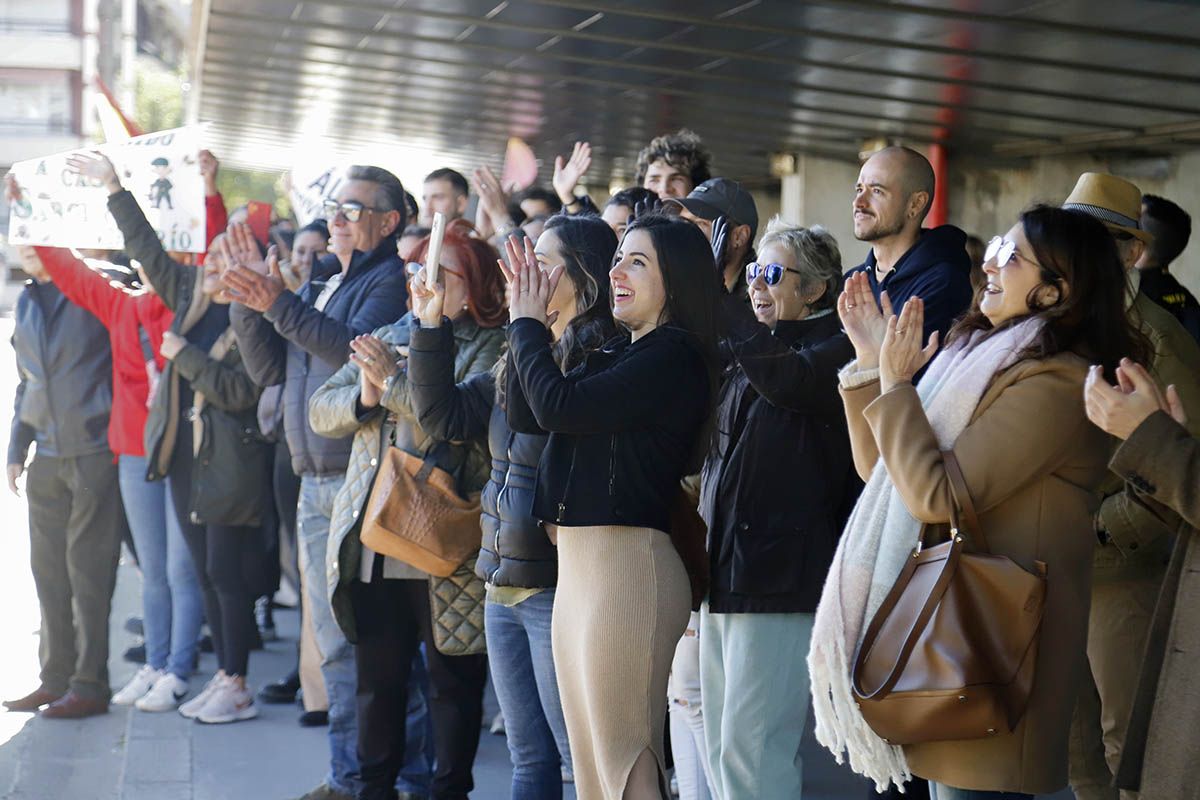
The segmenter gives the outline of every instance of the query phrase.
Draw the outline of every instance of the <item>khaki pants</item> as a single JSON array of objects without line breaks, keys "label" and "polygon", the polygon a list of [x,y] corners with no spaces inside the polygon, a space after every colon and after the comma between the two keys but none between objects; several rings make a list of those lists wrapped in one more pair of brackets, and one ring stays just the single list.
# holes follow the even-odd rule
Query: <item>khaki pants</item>
[{"label": "khaki pants", "polygon": [[1106,579],[1100,571],[1093,586],[1087,651],[1090,670],[1084,675],[1071,731],[1069,775],[1072,789],[1078,800],[1133,800],[1137,793],[1117,790],[1112,784],[1120,759],[1154,608],[1163,575],[1118,580]]}]

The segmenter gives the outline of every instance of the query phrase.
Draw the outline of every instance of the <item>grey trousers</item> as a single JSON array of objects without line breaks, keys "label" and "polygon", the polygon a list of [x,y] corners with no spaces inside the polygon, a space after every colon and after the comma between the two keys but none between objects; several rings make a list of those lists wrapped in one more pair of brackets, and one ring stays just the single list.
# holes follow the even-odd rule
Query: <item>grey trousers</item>
[{"label": "grey trousers", "polygon": [[31,564],[42,615],[40,650],[42,687],[57,694],[69,689],[88,698],[107,700],[110,696],[108,670],[110,605],[115,583],[120,543],[127,525],[118,485],[118,472],[111,453],[105,452],[70,459],[37,455],[28,469],[27,488],[31,543]]}]

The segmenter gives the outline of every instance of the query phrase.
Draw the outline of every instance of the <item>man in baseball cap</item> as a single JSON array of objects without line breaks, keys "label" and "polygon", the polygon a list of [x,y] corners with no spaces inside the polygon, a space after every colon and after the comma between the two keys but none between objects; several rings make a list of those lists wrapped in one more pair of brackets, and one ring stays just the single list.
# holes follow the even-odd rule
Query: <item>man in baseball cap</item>
[{"label": "man in baseball cap", "polygon": [[717,225],[716,236],[721,237],[723,228],[724,241],[718,266],[727,290],[748,297],[745,275],[745,265],[754,258],[752,246],[757,231],[758,215],[754,199],[740,183],[726,178],[714,178],[704,182],[692,190],[685,198],[668,200],[666,204],[679,207],[681,216],[695,222],[712,242],[714,237],[714,224],[719,218],[724,218],[724,225]]},{"label": "man in baseball cap", "polygon": [[[1077,800],[1115,800],[1119,794],[1111,785],[1121,758],[1152,616],[1171,551],[1172,527],[1146,508],[1121,477],[1112,472],[1101,488],[1103,498],[1093,524],[1097,533],[1087,651],[1089,670],[1085,673],[1071,731],[1069,776]],[[1184,404],[1192,435],[1200,435],[1200,348],[1174,316],[1139,291],[1140,276],[1134,266],[1154,238],[1140,224],[1142,193],[1137,186],[1116,176],[1091,172],[1082,174],[1062,208],[1098,218],[1111,233],[1130,280],[1129,313],[1152,345],[1155,356],[1148,367],[1159,385],[1174,384]]]}]

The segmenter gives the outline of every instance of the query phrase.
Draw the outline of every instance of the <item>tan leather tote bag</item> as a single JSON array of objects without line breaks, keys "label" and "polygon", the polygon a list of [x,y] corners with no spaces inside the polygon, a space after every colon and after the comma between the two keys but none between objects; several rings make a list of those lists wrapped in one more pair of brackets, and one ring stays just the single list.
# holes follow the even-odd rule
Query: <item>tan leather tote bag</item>
[{"label": "tan leather tote bag", "polygon": [[[1032,574],[1005,556],[991,554],[954,453],[945,452],[945,465],[954,497],[950,540],[927,548],[924,543],[931,526],[927,525],[889,594],[869,624],[853,666],[852,687],[864,718],[877,734],[893,745],[982,738],[1012,731],[1024,714],[1032,688],[1046,589],[1046,564],[1037,561]],[[970,529],[961,526],[960,511]],[[974,545],[968,553],[966,538]]]}]

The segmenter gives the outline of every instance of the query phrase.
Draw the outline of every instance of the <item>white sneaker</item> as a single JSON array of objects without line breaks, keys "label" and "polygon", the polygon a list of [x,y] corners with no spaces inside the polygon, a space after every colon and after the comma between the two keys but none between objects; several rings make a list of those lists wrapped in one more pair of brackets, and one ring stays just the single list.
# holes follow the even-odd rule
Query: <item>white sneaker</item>
[{"label": "white sneaker", "polygon": [[157,680],[163,675],[162,671],[153,668],[148,665],[143,665],[124,687],[112,697],[111,703],[115,705],[131,705],[150,691]]},{"label": "white sneaker", "polygon": [[181,715],[189,719],[195,719],[215,692],[228,679],[222,673],[218,673],[206,684],[197,696],[179,706],[178,710]]},{"label": "white sneaker", "polygon": [[253,700],[253,693],[247,688],[242,688],[231,678],[227,678],[213,693],[204,707],[195,718],[199,722],[209,724],[221,724],[251,719],[259,715]]},{"label": "white sneaker", "polygon": [[171,672],[165,672],[155,683],[151,690],[136,701],[135,706],[138,710],[146,712],[163,712],[173,710],[179,706],[180,702],[187,693],[189,684]]}]

